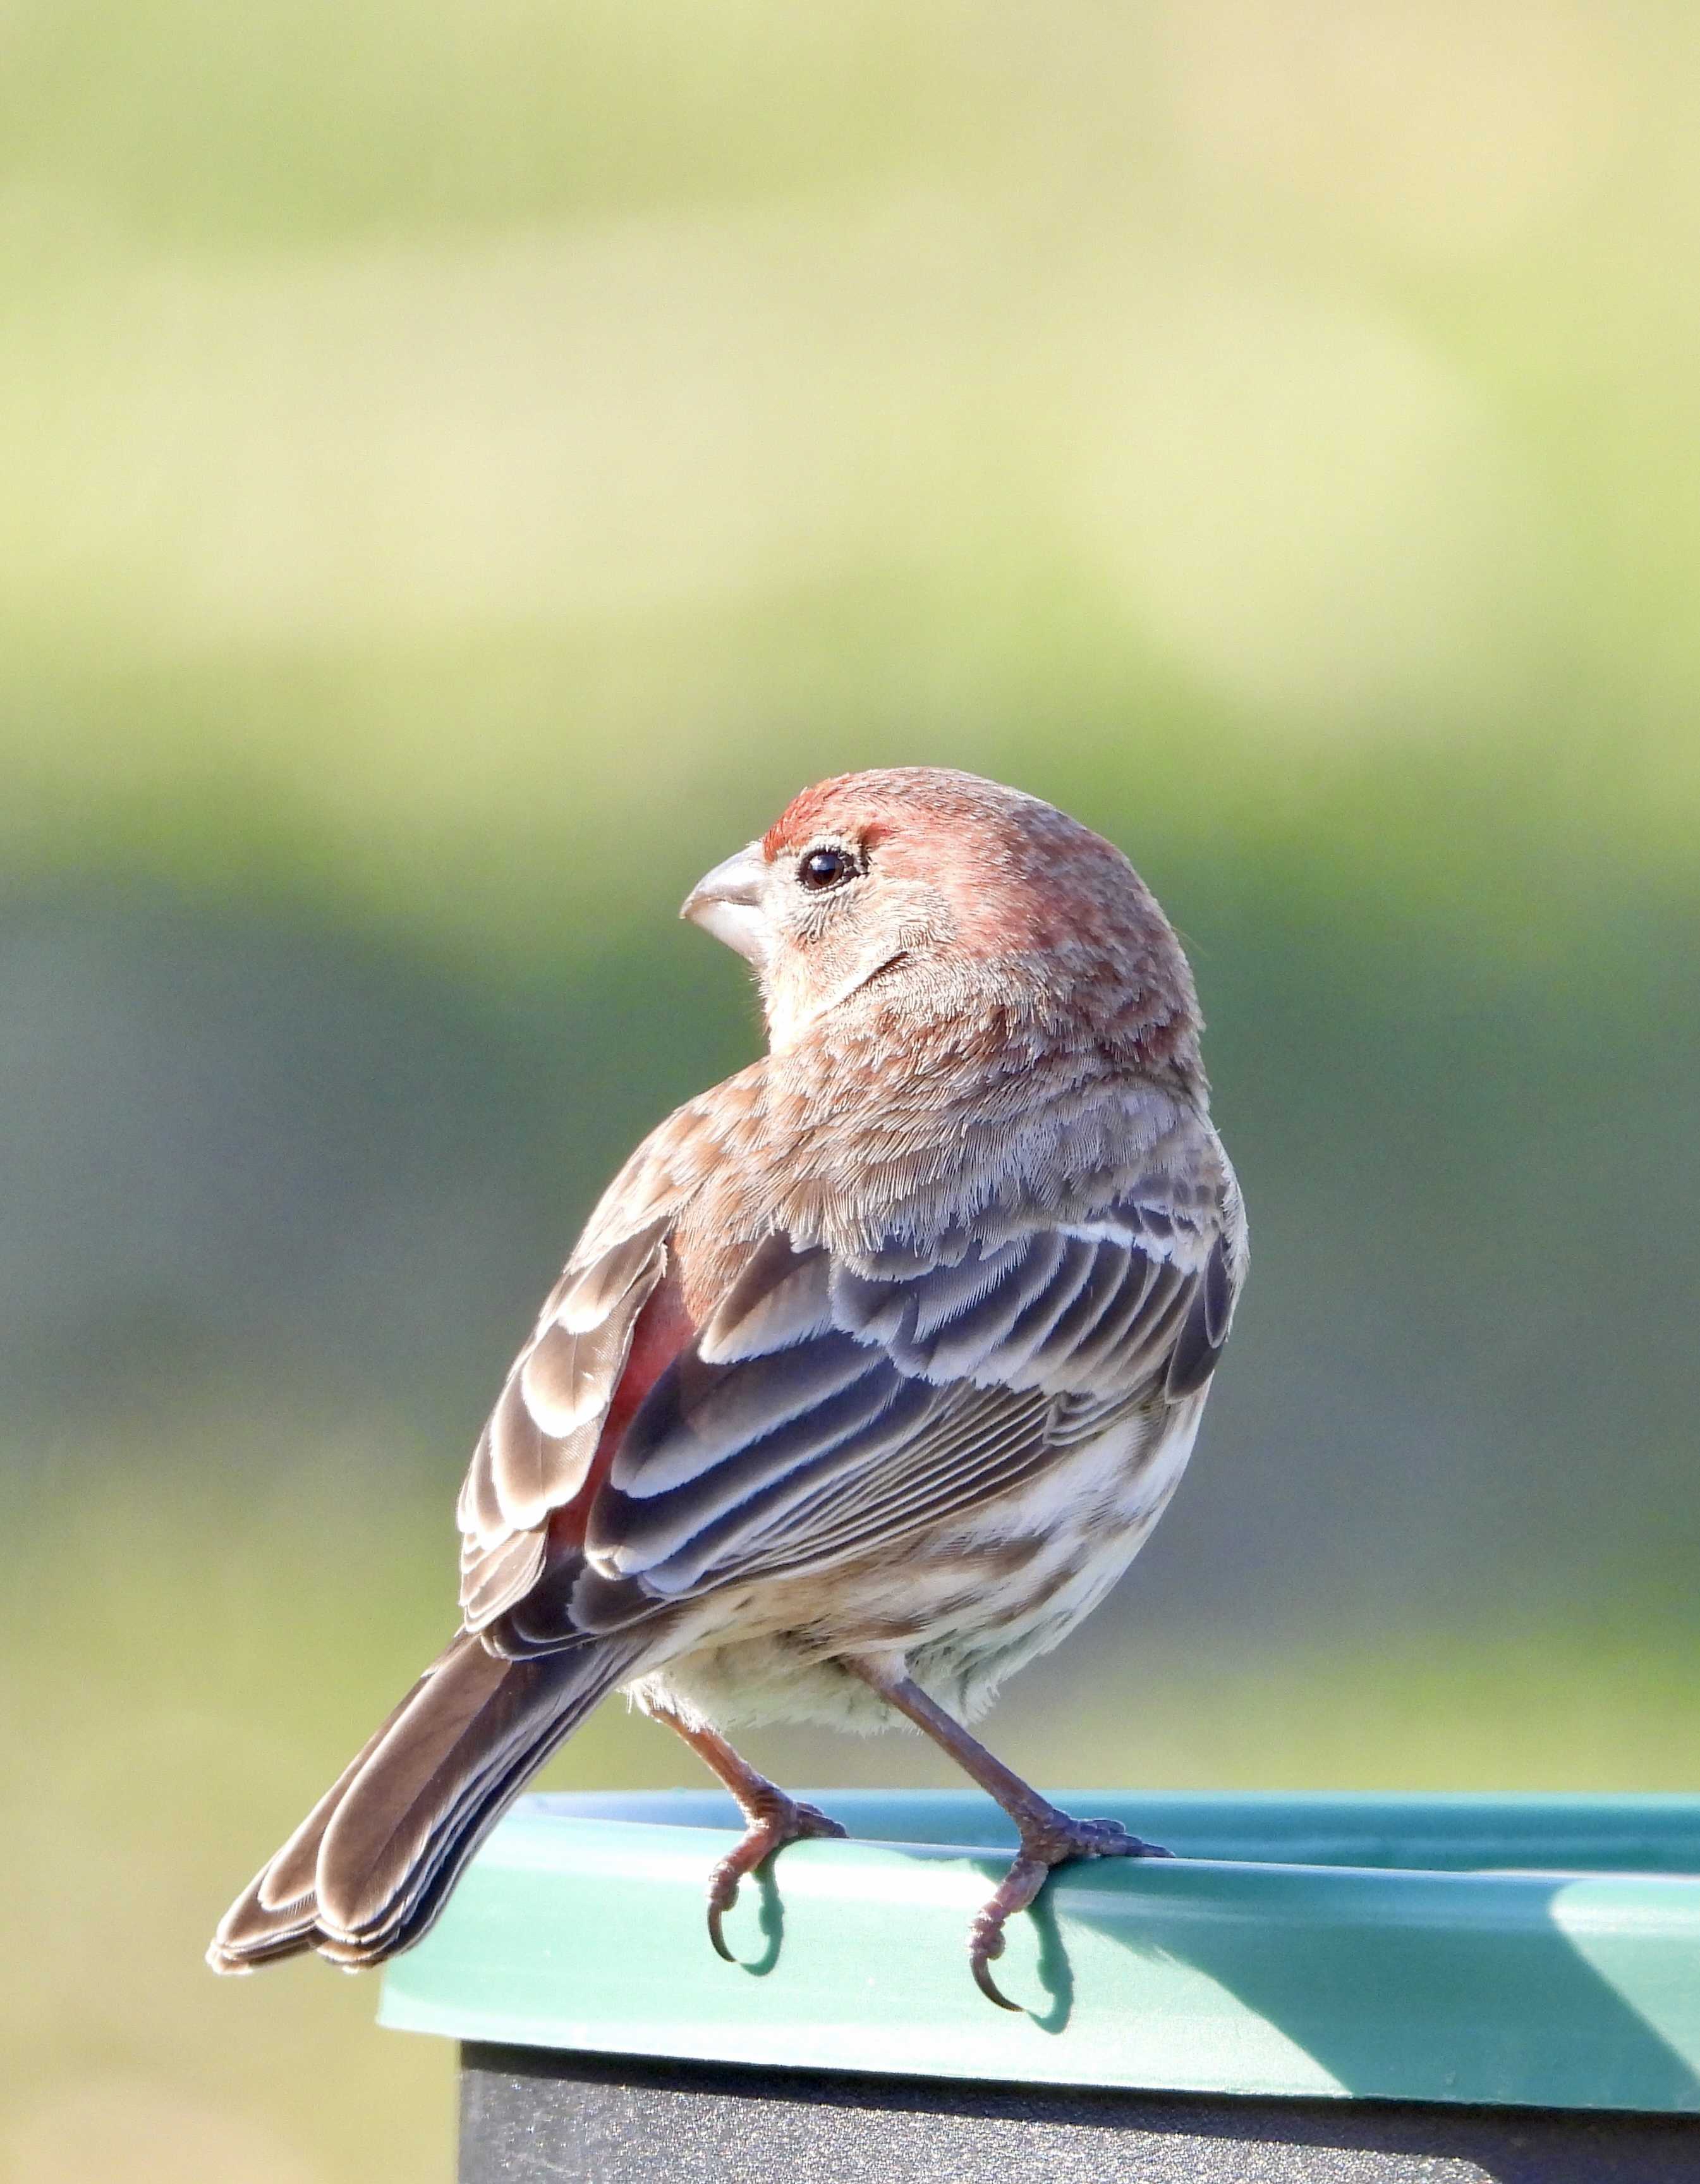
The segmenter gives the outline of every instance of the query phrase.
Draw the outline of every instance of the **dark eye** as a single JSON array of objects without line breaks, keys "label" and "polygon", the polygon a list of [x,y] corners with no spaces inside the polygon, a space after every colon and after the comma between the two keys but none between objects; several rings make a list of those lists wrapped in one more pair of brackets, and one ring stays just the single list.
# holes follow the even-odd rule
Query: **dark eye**
[{"label": "dark eye", "polygon": [[800,883],[808,891],[823,892],[838,886],[854,876],[858,867],[850,852],[838,848],[823,847],[810,850],[801,858],[797,874]]}]

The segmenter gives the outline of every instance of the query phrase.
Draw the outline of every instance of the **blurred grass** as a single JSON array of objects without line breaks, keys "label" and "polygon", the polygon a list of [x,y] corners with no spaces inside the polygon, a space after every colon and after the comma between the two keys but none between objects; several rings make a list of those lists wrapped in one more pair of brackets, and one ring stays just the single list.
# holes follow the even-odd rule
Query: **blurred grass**
[{"label": "blurred grass", "polygon": [[[457,8],[245,10],[238,22],[166,0],[136,14],[20,5],[8,15],[0,369],[0,687],[14,749],[4,832],[20,860],[130,855],[173,874],[221,859],[449,938],[513,946],[550,916],[631,914],[642,845],[731,815],[724,756],[764,797],[841,760],[918,755],[1091,774],[1153,832],[1232,839],[1275,815],[1324,844],[1331,806],[1358,815],[1337,853],[1399,864],[1439,823],[1491,912],[1534,878],[1543,915],[1567,899],[1557,860],[1503,881],[1498,822],[1533,793],[1532,834],[1575,817],[1586,868],[1692,889],[1697,813],[1693,335],[1686,21],[1675,10],[1448,8],[1443,42],[1420,10],[1319,8],[1291,44],[1234,3],[1056,20],[862,7],[672,20],[642,36],[615,11]],[[1414,754],[1429,753],[1426,808],[1403,800]]]},{"label": "blurred grass", "polygon": [[[453,1479],[484,1401],[589,1197],[640,1127],[753,1048],[737,970],[666,922],[687,884],[811,777],[882,761],[962,763],[1056,798],[1126,844],[1186,931],[1212,1017],[1211,1063],[1258,1229],[1258,1269],[1194,1479],[1103,1626],[1014,1688],[997,1728],[1011,1758],[1054,1782],[1693,1789],[1693,1303],[1699,1291],[1700,535],[1696,20],[1673,0],[1464,0],[901,8],[885,0],[640,15],[606,4],[15,0],[0,14],[0,1088],[8,1145],[0,1508],[17,1541],[0,1669],[8,1935],[0,2169],[23,2184],[447,2177],[450,2058],[371,2030],[372,1987],[303,1970],[215,1986],[197,1961],[216,1912],[445,1632]],[[560,1780],[689,1780],[660,1734],[613,1710],[573,1744]],[[763,1756],[794,1779],[941,1779],[919,1747],[770,1738]]]}]

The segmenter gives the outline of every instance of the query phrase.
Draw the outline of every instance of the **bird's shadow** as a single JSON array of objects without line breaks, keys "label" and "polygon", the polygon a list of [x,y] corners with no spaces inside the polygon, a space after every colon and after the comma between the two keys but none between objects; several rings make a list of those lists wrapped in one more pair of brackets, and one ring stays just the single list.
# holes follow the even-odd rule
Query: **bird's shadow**
[{"label": "bird's shadow", "polygon": [[[1075,1997],[1074,1977],[1065,1943],[1047,1888],[1026,1911],[1037,1936],[1037,1950],[1031,1970],[1050,2001],[1043,2010],[1019,2004],[1021,2010],[1042,2032],[1061,2034],[1070,2019]],[[733,1957],[736,1967],[752,1977],[765,1977],[775,1969],[781,1953],[785,1928],[785,1910],[774,1867],[772,1859],[744,1880],[740,1891],[753,1888],[756,1897],[755,1924],[764,1946],[755,1958]]]},{"label": "bird's shadow", "polygon": [[765,1977],[775,1969],[781,1954],[784,1932],[784,1907],[769,1861],[744,1880],[739,1893],[753,1886],[757,1898],[756,1925],[764,1945],[759,1954],[752,1959],[736,1955],[734,1960],[738,1968],[752,1977]]},{"label": "bird's shadow", "polygon": [[[1057,2036],[1070,2024],[1077,1997],[1069,1940],[1092,1939],[1200,1972],[1314,2059],[1348,2097],[1387,2098],[1390,1997],[1400,1997],[1409,2040],[1447,2037],[1477,1971],[1450,1925],[1385,1919],[1363,1949],[1347,1948],[1312,1901],[1318,1865],[1359,1891],[1370,1878],[1500,1873],[1541,1892],[1541,1914],[1494,1935],[1495,1963],[1523,2001],[1493,2055],[1447,2048],[1430,2057],[1434,2069],[1486,2086],[1497,2070],[1516,2076],[1526,2051],[1571,2058],[1597,2080],[1603,2056],[1642,2103],[1686,2117],[1700,2110],[1700,2068],[1590,1955],[1564,1914],[1572,1883],[1614,1874],[1682,1879],[1700,1871],[1700,1834],[1682,1813],[1608,1858],[1591,1852],[1596,1817],[1463,1824],[1418,1802],[1410,1814],[1371,1813],[1375,1826],[1329,1802],[1283,1833],[1176,1804],[1162,1832],[1184,1847],[1150,1897],[1148,1919],[1110,1899],[1143,1889],[1138,1859],[1092,1864],[1097,1887],[1047,1885],[1028,1912],[1035,1943],[1005,1988],[1042,1990],[1046,2005],[1020,2011],[1040,2031]],[[858,1840],[910,1857],[969,1858],[994,1886],[1012,1847],[986,1841],[997,1823],[953,1792],[917,1793],[905,1800],[899,1836],[888,1801],[848,1792],[831,1802],[848,1807]],[[538,1801],[574,1814],[725,1828],[729,1819],[714,1797],[609,1795]],[[753,1875],[759,1953],[735,1961],[753,1978],[770,1975],[782,1953],[786,1914],[774,1872]],[[1197,1915],[1187,1870],[1197,1860],[1207,1869],[1206,1910],[1227,1886],[1238,1907],[1235,1916]]]},{"label": "bird's shadow", "polygon": [[1042,1892],[1027,1913],[1039,1936],[1036,1971],[1038,1982],[1050,1998],[1050,2006],[1042,2011],[1028,2007],[1024,2013],[1042,2031],[1056,2036],[1065,2029],[1072,2012],[1075,1994],[1074,1976],[1048,1888]]}]

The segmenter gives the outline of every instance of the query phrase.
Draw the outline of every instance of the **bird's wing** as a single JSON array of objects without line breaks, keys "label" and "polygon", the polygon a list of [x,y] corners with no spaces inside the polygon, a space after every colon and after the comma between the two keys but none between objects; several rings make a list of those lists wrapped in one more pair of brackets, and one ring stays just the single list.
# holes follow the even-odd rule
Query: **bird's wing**
[{"label": "bird's wing", "polygon": [[533,1586],[543,1566],[549,1518],[583,1491],[627,1364],[639,1316],[667,1273],[669,1219],[663,1214],[587,1256],[575,1256],[547,1300],[531,1337],[514,1363],[475,1450],[457,1504],[461,1535],[461,1607],[468,1628],[481,1630]]},{"label": "bird's wing", "polygon": [[[676,1110],[642,1142],[605,1191],[510,1372],[475,1448],[456,1512],[462,1535],[460,1602],[465,1627],[482,1632],[533,1588],[543,1571],[556,1513],[584,1510],[591,1486],[642,1395],[693,1331],[679,1297],[675,1224],[716,1166],[737,1158],[739,1134],[754,1128],[765,1077],[759,1062]],[[581,1536],[582,1521],[566,1527]]]},{"label": "bird's wing", "polygon": [[1208,1193],[1156,1174],[1064,1221],[1032,1212],[922,1241],[899,1233],[853,1255],[773,1232],[750,1255],[738,1279],[651,1387],[590,1490],[581,1551],[555,1561],[505,1618],[497,1641],[521,1651],[569,1642],[575,1635],[618,1628],[724,1583],[762,1574],[819,1566],[995,1497],[1120,1414],[1186,1400],[1207,1383],[1228,1333],[1243,1256],[1237,1200],[1226,1168]]}]

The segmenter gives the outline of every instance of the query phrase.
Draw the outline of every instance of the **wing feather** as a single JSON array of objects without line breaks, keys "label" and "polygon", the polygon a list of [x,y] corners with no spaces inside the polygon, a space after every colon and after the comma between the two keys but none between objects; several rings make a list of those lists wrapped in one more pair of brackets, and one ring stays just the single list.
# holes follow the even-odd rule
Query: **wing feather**
[{"label": "wing feather", "polygon": [[637,1317],[665,1273],[667,1222],[655,1219],[586,1261],[571,1262],[547,1299],[531,1337],[512,1370],[475,1450],[457,1507],[462,1535],[461,1607],[467,1628],[482,1630],[536,1584],[544,1563],[548,1518],[583,1488],[629,1354]]},{"label": "wing feather", "polygon": [[[835,1332],[756,1359],[716,1368],[689,1351],[662,1377],[636,1415],[614,1457],[606,1490],[626,1499],[646,1502],[694,1485],[730,1465],[747,1464],[753,1448],[769,1448],[773,1463],[799,1459],[847,1394],[853,1410],[864,1399],[855,1394],[858,1384],[875,1378],[888,1396],[902,1378],[890,1361],[845,1334]],[[721,1490],[736,1492],[736,1469],[726,1472]]]},{"label": "wing feather", "polygon": [[[874,1445],[908,1433],[936,1396],[873,1352],[852,1350],[859,1368],[807,1410],[797,1412],[708,1467],[670,1474],[671,1484],[658,1490],[623,1490],[612,1479],[596,1498],[586,1541],[589,1554],[622,1573],[650,1567],[676,1552],[703,1524],[794,1479],[800,1493],[819,1465],[848,1446],[857,1461],[865,1461]],[[662,1428],[675,1413],[671,1390],[658,1385],[634,1424],[633,1435],[645,1424]],[[656,1415],[645,1421],[653,1403]]]},{"label": "wing feather", "polygon": [[661,1602],[758,1574],[821,1565],[1012,1490],[1063,1451],[1142,1408],[1154,1420],[1205,1384],[1231,1316],[1236,1243],[1188,1206],[1169,1211],[1149,1184],[1138,1200],[1111,1204],[1096,1218],[1063,1223],[1033,1217],[1026,1230],[992,1246],[953,1236],[932,1261],[912,1235],[852,1256],[778,1236],[762,1245],[697,1342],[662,1375],[638,1412],[591,1507],[574,1611],[630,1617],[646,1596]]},{"label": "wing feather", "polygon": [[[1096,1200],[1082,1186],[1066,1211],[1002,1201],[971,1233],[958,1224],[927,1235],[912,1217],[856,1246],[776,1228],[756,1244],[701,1327],[653,1379],[636,1382],[619,1443],[592,1469],[642,1310],[665,1272],[674,1240],[666,1217],[566,1271],[495,1410],[463,1494],[466,1613],[500,1649],[533,1653],[628,1627],[714,1588],[892,1547],[919,1528],[997,1500],[1119,1420],[1144,1419],[1127,1446],[1136,1467],[1161,1440],[1168,1412],[1205,1387],[1225,1340],[1245,1256],[1237,1190],[1207,1123],[1191,1162],[1175,1153],[1148,1173],[1107,1175]],[[548,1518],[577,1496],[582,1518],[553,1546]]]},{"label": "wing feather", "polygon": [[[873,1453],[912,1446],[934,1394],[922,1384],[899,1379],[878,1412],[859,1430],[842,1435],[831,1446],[813,1451],[805,1462],[785,1462],[775,1472],[753,1463],[736,1483],[747,1490],[734,1502],[718,1496],[678,1513],[687,1520],[675,1527],[664,1555],[653,1545],[645,1551],[653,1557],[641,1571],[644,1585],[665,1598],[694,1591],[724,1575],[745,1574],[748,1543],[794,1533],[790,1513],[822,1485],[852,1488]],[[811,1544],[803,1559],[814,1563],[821,1559]]]}]

